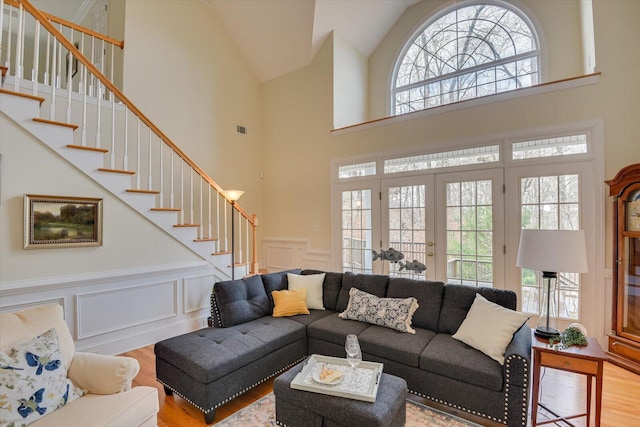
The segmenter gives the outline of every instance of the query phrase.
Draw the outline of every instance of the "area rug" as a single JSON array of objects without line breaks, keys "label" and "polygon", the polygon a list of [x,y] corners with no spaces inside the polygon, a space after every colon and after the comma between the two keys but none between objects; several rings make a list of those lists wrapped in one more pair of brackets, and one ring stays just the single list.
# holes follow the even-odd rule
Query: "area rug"
[{"label": "area rug", "polygon": [[[214,426],[221,427],[268,427],[277,426],[275,419],[275,398],[272,392],[257,401],[219,422]],[[407,407],[406,427],[423,427],[428,426],[441,427],[462,427],[477,426],[479,425],[419,404],[411,401],[407,399]]]}]

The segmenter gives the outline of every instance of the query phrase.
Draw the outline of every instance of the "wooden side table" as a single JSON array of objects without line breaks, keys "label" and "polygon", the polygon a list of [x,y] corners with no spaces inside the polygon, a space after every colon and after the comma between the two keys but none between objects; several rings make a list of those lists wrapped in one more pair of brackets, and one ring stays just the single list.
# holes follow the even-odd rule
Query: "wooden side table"
[{"label": "wooden side table", "polygon": [[[560,350],[554,350],[546,341],[533,336],[532,340],[533,356],[533,393],[531,425],[535,426],[587,416],[587,426],[590,426],[592,383],[594,376],[596,381],[595,426],[600,427],[601,413],[603,372],[603,367],[606,355],[595,338],[587,338],[589,344],[584,347],[574,346]],[[540,375],[541,366],[586,375],[587,379],[587,390],[586,413],[568,416],[562,416],[555,414],[558,418],[537,423],[537,415],[539,403]]]}]

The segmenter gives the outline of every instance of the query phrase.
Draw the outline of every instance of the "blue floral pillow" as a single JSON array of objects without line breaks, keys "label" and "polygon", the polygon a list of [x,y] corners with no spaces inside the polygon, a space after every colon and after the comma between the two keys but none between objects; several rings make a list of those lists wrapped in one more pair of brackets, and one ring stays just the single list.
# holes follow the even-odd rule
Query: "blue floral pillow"
[{"label": "blue floral pillow", "polygon": [[415,334],[415,330],[411,327],[412,317],[418,307],[417,299],[413,297],[405,298],[381,298],[353,287],[349,291],[349,301],[346,310],[339,314],[339,318],[356,320],[381,326],[404,332]]},{"label": "blue floral pillow", "polygon": [[9,426],[25,426],[58,409],[81,396],[85,392],[75,386],[67,377],[67,370],[59,346],[57,333],[54,328],[28,342],[22,343],[11,349],[8,353],[0,352],[0,427]]}]

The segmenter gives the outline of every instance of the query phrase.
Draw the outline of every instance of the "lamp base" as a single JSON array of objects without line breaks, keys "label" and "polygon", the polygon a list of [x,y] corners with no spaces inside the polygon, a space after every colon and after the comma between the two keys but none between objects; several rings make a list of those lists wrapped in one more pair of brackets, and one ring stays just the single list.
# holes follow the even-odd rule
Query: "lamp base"
[{"label": "lamp base", "polygon": [[535,336],[540,338],[547,339],[555,337],[559,337],[560,333],[557,329],[550,327],[543,326],[539,326],[535,329],[534,334]]}]

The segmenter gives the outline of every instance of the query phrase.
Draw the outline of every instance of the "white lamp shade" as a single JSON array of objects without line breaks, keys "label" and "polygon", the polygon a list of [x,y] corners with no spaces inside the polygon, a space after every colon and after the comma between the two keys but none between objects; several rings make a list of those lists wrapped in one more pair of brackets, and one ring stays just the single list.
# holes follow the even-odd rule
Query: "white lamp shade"
[{"label": "white lamp shade", "polygon": [[223,192],[222,190],[222,195],[228,200],[232,202],[234,202],[238,200],[244,192],[245,191],[235,190],[224,190]]},{"label": "white lamp shade", "polygon": [[516,266],[545,272],[584,273],[588,271],[584,230],[522,230]]}]

